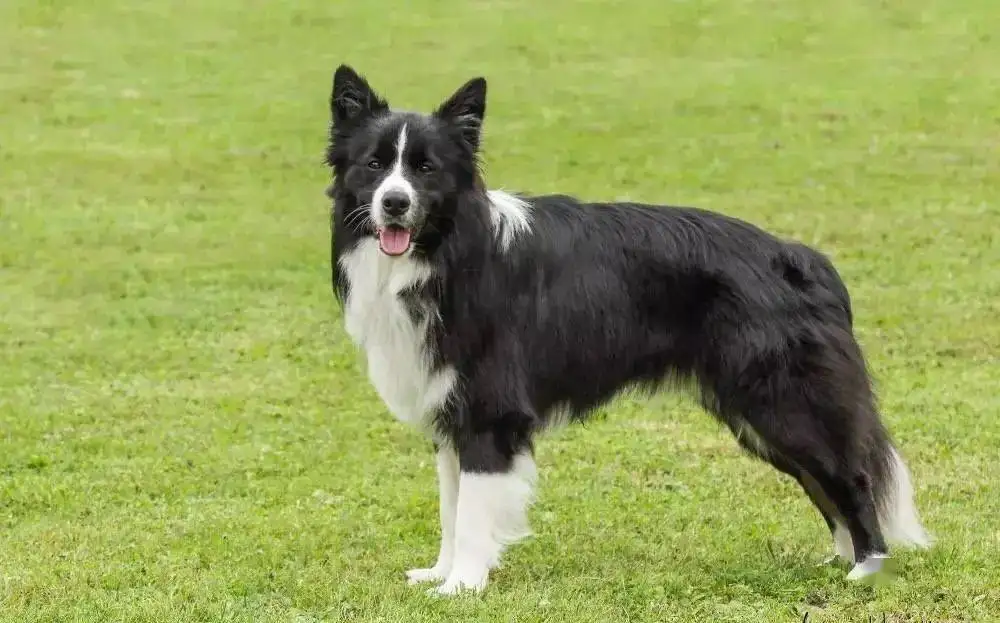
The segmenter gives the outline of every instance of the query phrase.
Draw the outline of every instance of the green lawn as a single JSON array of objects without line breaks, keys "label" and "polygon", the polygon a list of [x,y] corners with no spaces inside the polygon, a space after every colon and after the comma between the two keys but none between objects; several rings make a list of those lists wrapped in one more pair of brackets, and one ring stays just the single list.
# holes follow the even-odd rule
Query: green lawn
[{"label": "green lawn", "polygon": [[[1000,73],[999,10],[994,0],[787,0],[581,2],[572,0],[208,2],[5,0],[0,4],[0,620],[5,621],[799,621],[942,621],[983,621],[1000,616]],[[392,419],[367,383],[330,292],[326,171],[321,165],[332,70],[346,60],[400,107],[427,109],[477,73],[491,80],[485,152],[491,187],[696,205],[725,212],[819,247],[832,255],[854,294],[858,331],[879,384],[885,416],[913,470],[919,506],[939,545],[927,553],[900,552],[901,579],[886,587],[848,585],[845,567],[816,567],[831,547],[824,525],[797,486],[739,452],[734,441],[687,399],[617,402],[592,424],[552,434],[539,446],[540,499],[531,515],[537,536],[512,550],[484,596],[440,601],[404,584],[403,570],[432,563],[438,539],[435,474],[429,442]]]}]

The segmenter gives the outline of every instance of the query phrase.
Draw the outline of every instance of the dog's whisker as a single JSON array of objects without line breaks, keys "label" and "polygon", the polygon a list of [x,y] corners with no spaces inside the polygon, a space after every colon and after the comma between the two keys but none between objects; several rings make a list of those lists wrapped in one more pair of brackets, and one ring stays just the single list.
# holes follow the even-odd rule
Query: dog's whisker
[{"label": "dog's whisker", "polygon": [[345,225],[352,227],[369,224],[373,225],[374,223],[370,211],[366,208],[369,206],[359,206],[345,218]]}]

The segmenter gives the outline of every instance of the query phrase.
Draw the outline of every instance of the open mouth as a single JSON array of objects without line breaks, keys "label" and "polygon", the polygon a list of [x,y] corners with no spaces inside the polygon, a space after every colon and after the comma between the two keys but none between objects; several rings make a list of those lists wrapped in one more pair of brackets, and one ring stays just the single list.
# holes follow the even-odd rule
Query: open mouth
[{"label": "open mouth", "polygon": [[392,256],[398,256],[403,254],[409,249],[411,241],[411,233],[408,229],[393,225],[385,227],[380,227],[377,231],[380,250],[387,255]]}]

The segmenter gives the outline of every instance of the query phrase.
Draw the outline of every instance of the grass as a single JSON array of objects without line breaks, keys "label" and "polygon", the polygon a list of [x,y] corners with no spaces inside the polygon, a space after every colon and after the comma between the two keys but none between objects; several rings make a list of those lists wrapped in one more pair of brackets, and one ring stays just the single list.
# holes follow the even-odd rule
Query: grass
[{"label": "grass", "polygon": [[[297,3],[6,0],[0,14],[0,621],[802,621],[981,621],[1000,616],[998,449],[1000,445],[1000,55],[991,0],[661,2],[490,1],[385,3],[311,0]],[[843,568],[816,566],[831,546],[820,518],[792,483],[741,454],[716,424],[685,399],[616,402],[594,424],[550,435],[539,447],[540,499],[531,516],[538,536],[512,550],[484,596],[435,601],[402,582],[403,570],[431,562],[437,547],[436,493],[430,444],[386,414],[346,338],[329,288],[326,172],[321,166],[331,71],[341,61],[353,62],[397,105],[427,110],[473,74],[486,74],[491,85],[486,144],[490,186],[695,205],[725,212],[817,246],[832,255],[856,298],[858,332],[879,383],[885,418],[912,467],[923,517],[940,542],[928,553],[901,553],[902,578],[886,588],[848,585]]]}]

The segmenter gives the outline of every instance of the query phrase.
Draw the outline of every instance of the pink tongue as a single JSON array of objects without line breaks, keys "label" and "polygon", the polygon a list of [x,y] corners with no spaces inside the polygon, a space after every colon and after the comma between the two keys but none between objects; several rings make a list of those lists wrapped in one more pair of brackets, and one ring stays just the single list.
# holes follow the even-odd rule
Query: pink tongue
[{"label": "pink tongue", "polygon": [[400,255],[408,249],[410,244],[410,231],[405,229],[392,227],[393,228],[380,228],[378,232],[380,248],[385,254],[393,256]]}]

